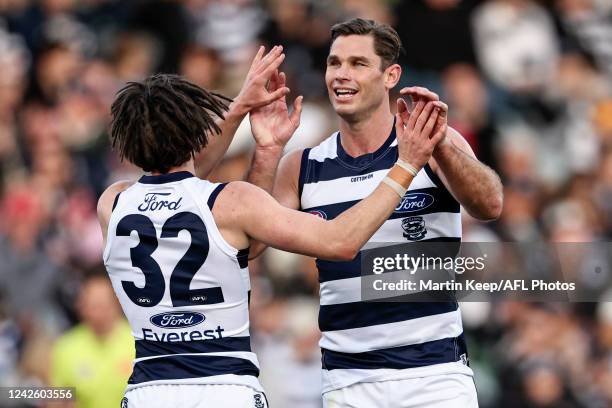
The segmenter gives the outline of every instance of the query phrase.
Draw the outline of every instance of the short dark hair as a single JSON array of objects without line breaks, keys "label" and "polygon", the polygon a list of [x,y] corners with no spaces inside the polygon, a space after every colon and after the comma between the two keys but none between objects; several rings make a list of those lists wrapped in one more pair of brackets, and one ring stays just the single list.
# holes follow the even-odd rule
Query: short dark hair
[{"label": "short dark hair", "polygon": [[372,35],[374,39],[374,48],[375,52],[382,60],[382,69],[385,69],[391,65],[398,62],[399,57],[402,47],[401,39],[395,29],[386,24],[379,23],[373,20],[359,18],[355,18],[350,20],[336,24],[331,29],[331,42],[333,43],[339,36],[360,35]]},{"label": "short dark hair", "polygon": [[170,169],[186,162],[207,145],[209,132],[220,133],[221,130],[214,120],[213,114],[222,119],[231,99],[222,95],[205,90],[177,75],[165,74],[157,74],[147,78],[141,82],[130,82],[118,92],[111,108],[112,115],[110,136],[113,148],[118,148],[121,159],[125,158],[146,171],[155,171],[166,174]]}]

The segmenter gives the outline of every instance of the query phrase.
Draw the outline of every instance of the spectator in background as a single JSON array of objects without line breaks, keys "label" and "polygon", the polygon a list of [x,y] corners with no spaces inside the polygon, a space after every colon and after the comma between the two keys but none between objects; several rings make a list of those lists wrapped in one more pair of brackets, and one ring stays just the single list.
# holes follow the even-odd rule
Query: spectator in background
[{"label": "spectator in background", "polygon": [[449,66],[444,72],[442,76],[443,91],[449,106],[453,107],[449,114],[449,124],[460,132],[466,139],[479,159],[489,166],[496,167],[495,159],[493,151],[493,145],[497,135],[497,131],[494,120],[488,107],[488,96],[484,81],[475,66],[463,63],[458,63]]},{"label": "spectator in background", "polygon": [[[612,161],[611,0],[335,0],[327,1],[305,0],[0,0],[0,290],[4,292],[4,317],[0,318],[0,375],[7,385],[41,385],[45,380],[37,366],[46,367],[52,339],[75,322],[74,299],[91,262],[99,262],[100,241],[92,229],[98,221],[91,203],[113,180],[136,177],[135,168],[111,155],[105,132],[108,122],[108,107],[124,81],[142,78],[160,70],[181,72],[195,82],[209,83],[226,95],[236,95],[259,42],[284,44],[287,57],[283,65],[293,95],[305,95],[301,125],[288,146],[288,150],[315,145],[335,128],[321,76],[329,48],[329,25],[353,16],[388,20],[398,28],[407,52],[402,61],[408,81],[429,85],[450,100],[449,122],[469,137],[480,158],[501,172],[505,188],[505,206],[501,220],[494,224],[464,223],[464,238],[479,241],[503,240],[533,242],[550,239],[609,239],[612,235]],[[464,326],[473,350],[472,360],[482,408],[521,407],[546,399],[533,388],[546,388],[549,397],[556,395],[560,380],[564,403],[574,408],[612,407],[612,312],[609,293],[599,304],[606,318],[581,311],[588,303],[566,312],[578,322],[555,328],[558,319],[549,313],[529,330],[522,329],[536,312],[531,304],[487,303],[488,317]],[[253,337],[271,342],[254,341],[254,347],[276,359],[279,349],[290,355],[294,338],[288,310],[295,296],[318,294],[318,274],[311,260],[270,251],[249,265],[256,278],[252,280]],[[218,181],[241,180],[249,164],[253,140],[247,120],[215,174]],[[268,385],[271,400],[282,401],[288,393],[311,391],[306,372],[299,374],[304,389],[286,389],[283,382],[293,380],[293,373],[278,376],[276,364],[266,364],[262,357],[262,377],[275,378]],[[508,355],[511,343],[520,342],[524,348],[536,347],[535,330],[560,338],[581,332],[570,348],[547,343],[533,352],[531,363]],[[532,83],[537,72],[536,92],[504,80],[509,75],[522,83]],[[576,268],[576,274],[595,285],[593,268]],[[255,306],[268,286],[270,306],[260,310]],[[555,360],[573,360],[572,369],[548,362],[552,349]],[[576,357],[571,349],[587,350],[588,357]]]},{"label": "spectator in background", "polygon": [[587,0],[556,0],[554,3],[555,9],[559,14],[561,24],[564,32],[570,39],[565,41],[571,42],[573,40],[577,46],[589,53],[594,59],[597,66],[609,75],[612,75],[612,5],[609,1]]},{"label": "spectator in background", "polygon": [[22,104],[27,84],[27,73],[30,63],[31,55],[24,42],[20,36],[8,32],[3,29],[0,19],[0,71],[2,75],[0,79],[0,195],[3,189],[4,174],[12,174],[20,171],[23,166],[23,158],[19,143],[17,124],[17,116]]},{"label": "spectator in background", "polygon": [[44,328],[52,332],[58,330],[62,324],[61,312],[54,301],[55,294],[59,285],[58,278],[59,274],[58,265],[52,261],[46,252],[41,239],[50,221],[50,216],[40,195],[33,193],[33,184],[14,184],[7,191],[0,207],[3,218],[0,223],[0,282],[0,286],[6,295],[6,305],[8,314],[16,318],[25,332],[29,335],[39,334],[39,330]]},{"label": "spectator in background", "polygon": [[487,75],[499,86],[509,91],[530,94],[542,91],[554,75],[559,56],[558,43],[552,20],[545,10],[530,0],[495,0],[481,4],[475,12],[472,20],[478,58]]},{"label": "spectator in background", "polygon": [[334,16],[334,10],[324,4],[318,6],[306,0],[274,0],[270,18],[261,36],[264,41],[270,44],[280,44],[284,46],[287,57],[283,65],[283,71],[287,74],[288,86],[292,89],[298,88],[303,92],[307,101],[313,99],[326,101],[326,92],[324,84],[321,80],[329,48],[329,38],[328,27],[333,24]]},{"label": "spectator in background", "polygon": [[101,274],[88,277],[83,284],[78,298],[77,309],[80,315],[82,322],[59,338],[53,347],[49,380],[51,385],[65,387],[76,387],[76,399],[75,408],[99,408],[118,407],[123,396],[132,367],[132,361],[134,357],[134,344],[129,325],[123,318],[108,277]]},{"label": "spectator in background", "polygon": [[123,33],[119,36],[113,57],[117,80],[121,83],[137,80],[154,71],[159,63],[161,50],[160,43],[155,40],[150,34],[140,31],[129,31]]},{"label": "spectator in background", "polygon": [[[176,72],[182,52],[191,38],[191,28],[192,22],[182,1],[172,0],[139,0],[130,2],[124,8],[129,10],[126,20],[126,24],[130,31],[142,32],[148,35],[158,48],[158,59],[152,68],[153,72],[159,71],[164,72]],[[133,79],[143,79],[139,77]]]},{"label": "spectator in background", "polygon": [[218,52],[213,49],[194,44],[186,49],[181,58],[179,68],[180,74],[184,76],[193,83],[205,89],[219,89],[219,85],[223,65]]},{"label": "spectator in background", "polygon": [[259,306],[260,317],[254,322],[259,334],[254,343],[257,348],[262,366],[274,367],[274,369],[266,370],[262,373],[261,380],[268,393],[271,406],[298,408],[320,408],[322,404],[320,392],[321,384],[320,366],[321,362],[321,353],[318,343],[320,336],[317,324],[317,315],[318,305],[312,297],[303,297],[297,296],[282,302],[276,302],[263,306]]},{"label": "spectator in background", "polygon": [[19,383],[17,373],[18,350],[21,339],[21,334],[18,329],[12,318],[7,312],[5,302],[5,295],[0,290],[0,386],[7,386],[14,385]]},{"label": "spectator in background", "polygon": [[[398,2],[393,14],[395,18],[394,24],[402,41],[405,51],[404,55],[399,59],[405,74],[400,86],[418,84],[430,88],[434,91],[440,91],[439,74],[451,64],[460,63],[474,64],[476,60],[470,25],[471,14],[479,0],[415,0]],[[425,41],[418,40],[424,38],[428,39]]]}]

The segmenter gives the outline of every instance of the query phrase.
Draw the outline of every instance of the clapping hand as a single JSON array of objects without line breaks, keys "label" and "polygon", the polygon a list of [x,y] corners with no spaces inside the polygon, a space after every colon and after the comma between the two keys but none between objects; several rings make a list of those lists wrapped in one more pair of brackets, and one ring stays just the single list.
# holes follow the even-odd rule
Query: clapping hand
[{"label": "clapping hand", "polygon": [[[282,150],[300,124],[303,97],[299,96],[294,100],[292,112],[290,114],[287,104],[285,94],[279,98],[274,100],[268,104],[254,109],[250,113],[250,118],[251,128],[258,148],[277,148]],[[286,78],[285,73],[274,71],[267,86],[268,93],[274,94],[280,90],[286,89]]]},{"label": "clapping hand", "polygon": [[[439,96],[435,93],[426,88],[415,86],[413,87],[405,87],[400,90],[400,95],[405,96],[411,96],[413,109],[415,109],[419,102],[425,103],[430,102],[437,102],[437,106],[439,109],[438,119],[435,125],[433,135],[442,132],[444,136],[440,142],[441,145],[447,142],[446,133],[447,127],[448,105],[440,101]],[[401,98],[398,101],[398,111],[399,113],[401,108],[402,115],[412,115],[405,100]]]},{"label": "clapping hand", "polygon": [[275,46],[264,56],[265,48],[261,46],[253,60],[242,88],[239,94],[234,100],[233,104],[238,114],[245,115],[255,109],[271,103],[280,99],[289,93],[289,89],[285,86],[270,89],[268,85],[272,77],[276,72],[285,57],[282,46]]},{"label": "clapping hand", "polygon": [[401,98],[397,101],[396,125],[395,123],[398,144],[399,158],[412,166],[418,171],[428,162],[432,155],[434,150],[444,137],[446,128],[445,121],[441,116],[442,109],[441,102],[437,101],[433,102],[428,102],[420,101],[416,103],[413,111],[409,113],[405,100]]}]

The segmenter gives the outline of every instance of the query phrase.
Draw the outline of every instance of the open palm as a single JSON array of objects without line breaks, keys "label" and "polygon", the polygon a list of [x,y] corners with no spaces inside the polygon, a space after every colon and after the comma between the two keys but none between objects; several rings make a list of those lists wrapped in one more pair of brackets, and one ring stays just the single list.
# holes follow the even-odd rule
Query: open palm
[{"label": "open palm", "polygon": [[[400,94],[410,96],[412,99],[414,108],[420,102],[424,105],[428,102],[433,102],[435,106],[440,109],[437,121],[434,126],[434,130],[432,134],[432,138],[439,133],[445,134],[439,144],[440,145],[448,143],[447,137],[445,137],[448,125],[448,105],[441,101],[440,100],[437,94],[424,87],[413,86],[400,89]],[[397,104],[398,113],[404,118],[404,122],[407,122],[412,112],[408,108],[406,102],[402,99],[398,99]]]},{"label": "open palm", "polygon": [[[252,110],[249,117],[252,131],[258,148],[265,148],[276,147],[283,148],[289,140],[299,125],[302,106],[302,96],[298,96],[293,103],[293,109],[290,114],[285,97],[284,96],[265,105]],[[285,74],[275,72],[270,79],[268,86],[268,91],[273,92],[278,89],[284,88],[286,84]]]}]

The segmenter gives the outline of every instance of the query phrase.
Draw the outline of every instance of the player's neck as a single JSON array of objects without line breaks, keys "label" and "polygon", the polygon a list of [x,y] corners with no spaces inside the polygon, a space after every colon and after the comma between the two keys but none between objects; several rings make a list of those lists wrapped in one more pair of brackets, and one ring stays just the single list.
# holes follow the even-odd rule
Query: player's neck
[{"label": "player's neck", "polygon": [[357,157],[368,153],[372,153],[382,146],[389,136],[393,126],[393,115],[388,108],[377,110],[364,120],[355,122],[349,122],[345,120],[340,120],[340,133],[342,146],[346,153],[353,157]]},{"label": "player's neck", "polygon": [[[192,159],[187,162],[179,166],[173,167],[169,169],[167,173],[171,173],[185,171],[195,174],[195,167],[193,159]],[[154,171],[153,171],[149,174],[154,175],[158,175],[162,174],[162,173]]]}]

